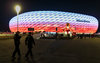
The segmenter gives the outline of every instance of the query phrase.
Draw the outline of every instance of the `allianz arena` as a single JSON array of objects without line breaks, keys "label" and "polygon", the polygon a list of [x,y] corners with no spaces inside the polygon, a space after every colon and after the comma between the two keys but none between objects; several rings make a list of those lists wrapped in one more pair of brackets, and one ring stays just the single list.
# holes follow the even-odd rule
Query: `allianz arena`
[{"label": "allianz arena", "polygon": [[[95,17],[87,15],[75,13],[68,12],[54,11],[33,11],[24,13],[18,15],[18,31],[21,32],[29,32],[28,29],[29,28],[34,28],[34,31],[41,31],[52,32],[56,32],[56,26],[57,28],[57,32],[64,32],[64,29],[66,29],[66,23],[70,23],[70,28],[71,32],[82,33],[95,33],[97,31],[98,27],[98,21]],[[16,16],[12,18],[9,23],[9,27],[11,31],[12,32],[16,32],[17,30],[17,16]]]}]

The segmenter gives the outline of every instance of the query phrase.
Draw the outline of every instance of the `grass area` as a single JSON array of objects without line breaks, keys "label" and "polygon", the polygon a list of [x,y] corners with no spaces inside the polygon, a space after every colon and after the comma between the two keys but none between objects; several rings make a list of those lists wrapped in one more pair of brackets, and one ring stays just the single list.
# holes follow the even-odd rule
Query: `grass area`
[{"label": "grass area", "polygon": [[0,34],[0,39],[12,39],[14,35],[15,34]]}]

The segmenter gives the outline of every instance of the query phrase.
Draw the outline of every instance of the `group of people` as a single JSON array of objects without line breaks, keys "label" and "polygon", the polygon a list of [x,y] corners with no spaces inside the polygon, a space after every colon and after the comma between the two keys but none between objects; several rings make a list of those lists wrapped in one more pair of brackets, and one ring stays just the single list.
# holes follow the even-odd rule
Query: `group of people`
[{"label": "group of people", "polygon": [[87,38],[92,38],[96,37],[95,34],[87,34],[81,33],[83,34],[77,34],[77,38],[83,39],[84,38],[89,37]]},{"label": "group of people", "polygon": [[[25,58],[28,59],[28,58],[29,53],[31,57],[33,57],[32,52],[33,45],[35,45],[35,42],[33,36],[32,37],[31,32],[29,32],[27,37],[25,39],[25,45],[26,45],[28,49],[25,55]],[[13,61],[17,58],[15,57],[16,53],[18,53],[19,59],[21,57],[20,48],[19,49],[20,43],[21,35],[20,37],[19,32],[15,32],[17,33],[14,35],[14,41],[15,49],[12,55],[12,61]]]}]

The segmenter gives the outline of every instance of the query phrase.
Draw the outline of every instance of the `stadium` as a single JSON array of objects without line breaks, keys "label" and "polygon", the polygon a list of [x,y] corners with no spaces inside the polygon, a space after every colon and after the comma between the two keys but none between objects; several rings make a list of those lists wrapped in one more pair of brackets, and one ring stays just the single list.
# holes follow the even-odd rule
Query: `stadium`
[{"label": "stadium", "polygon": [[[21,32],[29,32],[28,28],[29,29],[30,28],[34,28],[34,32],[37,31],[41,31],[52,32],[56,32],[61,33],[66,31],[66,29],[68,29],[72,32],[81,33],[95,33],[97,31],[98,27],[98,21],[95,17],[88,15],[76,13],[67,12],[55,11],[33,11],[24,13],[18,15],[18,31]],[[17,16],[16,16],[12,18],[9,23],[9,27],[11,31],[12,32],[16,32],[17,30]],[[69,23],[69,24],[68,28],[67,25],[65,24]]]}]

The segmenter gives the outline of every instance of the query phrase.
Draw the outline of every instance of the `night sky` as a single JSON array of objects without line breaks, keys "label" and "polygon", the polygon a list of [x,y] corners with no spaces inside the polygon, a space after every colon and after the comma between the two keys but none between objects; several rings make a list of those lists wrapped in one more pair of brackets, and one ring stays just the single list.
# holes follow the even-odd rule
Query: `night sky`
[{"label": "night sky", "polygon": [[[7,32],[5,31],[10,31],[9,28],[9,22],[12,17],[16,16],[16,11],[15,13],[14,7],[16,4],[20,4],[22,7],[22,9],[20,13],[22,13],[32,11],[40,11],[44,10],[59,11],[72,12],[84,14],[90,15],[96,17],[100,22],[100,4],[99,0],[93,0],[95,1],[91,0],[0,0],[0,31],[5,32],[3,31]],[[100,32],[100,28],[99,27],[98,32]]]}]

